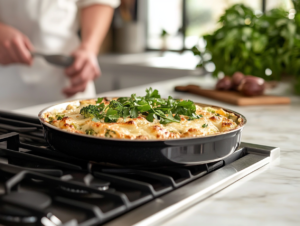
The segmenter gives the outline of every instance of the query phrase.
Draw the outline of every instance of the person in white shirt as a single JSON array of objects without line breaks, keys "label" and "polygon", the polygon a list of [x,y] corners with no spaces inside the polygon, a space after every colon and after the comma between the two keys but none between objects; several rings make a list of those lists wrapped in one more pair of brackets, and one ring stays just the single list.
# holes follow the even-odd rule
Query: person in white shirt
[{"label": "person in white shirt", "polygon": [[[78,98],[86,98],[95,96],[95,91],[93,80],[101,74],[97,59],[98,52],[110,25],[113,14],[113,9],[119,5],[119,0],[0,0],[0,98],[6,98],[11,101],[30,100],[32,104],[37,104],[59,100],[67,97]],[[33,58],[31,52],[35,51],[45,54],[55,54],[72,55],[75,59],[73,64],[66,69],[51,65],[41,58],[37,57]],[[81,31],[81,40],[77,35],[79,28]]]}]

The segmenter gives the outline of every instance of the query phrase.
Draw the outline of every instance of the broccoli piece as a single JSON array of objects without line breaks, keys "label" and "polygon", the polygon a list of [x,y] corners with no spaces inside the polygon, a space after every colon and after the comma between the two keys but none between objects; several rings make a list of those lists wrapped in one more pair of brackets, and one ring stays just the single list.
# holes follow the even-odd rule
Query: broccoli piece
[{"label": "broccoli piece", "polygon": [[119,111],[117,112],[122,112],[123,108],[123,105],[121,103],[114,100],[112,100],[109,105],[109,108],[115,110]]},{"label": "broccoli piece", "polygon": [[99,107],[101,106],[92,105],[88,105],[90,106],[83,107],[80,111],[80,114],[84,116],[84,118],[95,118],[100,119],[101,117],[100,111],[103,110]]}]

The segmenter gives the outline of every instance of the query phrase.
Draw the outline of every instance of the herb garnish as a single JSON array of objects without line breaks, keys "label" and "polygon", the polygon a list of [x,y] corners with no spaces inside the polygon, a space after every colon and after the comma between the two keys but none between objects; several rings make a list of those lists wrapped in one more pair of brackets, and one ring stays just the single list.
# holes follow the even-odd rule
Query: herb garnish
[{"label": "herb garnish", "polygon": [[93,129],[89,129],[85,131],[87,135],[94,135],[95,131]]},{"label": "herb garnish", "polygon": [[112,137],[111,133],[114,134],[116,134],[116,132],[112,130],[107,129],[105,133],[105,137],[107,137],[111,138]]},{"label": "herb garnish", "polygon": [[208,126],[207,122],[206,124],[203,124],[202,127],[203,128],[209,127]]},{"label": "herb garnish", "polygon": [[62,120],[63,119],[65,115],[56,115],[57,120]]},{"label": "herb garnish", "polygon": [[209,108],[208,107],[207,111],[213,113],[214,115],[215,111],[216,110],[213,110]]},{"label": "herb garnish", "polygon": [[146,95],[142,97],[132,93],[131,97],[121,97],[116,100],[112,100],[109,105],[105,106],[102,102],[103,98],[98,98],[97,103],[98,105],[91,105],[81,108],[80,114],[87,118],[92,118],[92,120],[97,122],[104,118],[104,122],[116,122],[119,118],[123,117],[124,119],[128,117],[133,118],[137,118],[139,114],[145,115],[147,120],[151,122],[155,119],[159,120],[160,124],[165,124],[173,122],[179,123],[181,119],[179,115],[183,115],[188,117],[188,120],[192,120],[200,118],[204,116],[196,114],[196,107],[193,101],[189,100],[180,101],[182,100],[173,99],[170,95],[166,101],[166,99],[162,99],[157,89],[153,90],[151,87],[148,89],[146,89]]},{"label": "herb garnish", "polygon": [[53,117],[48,117],[50,125],[51,123],[52,125],[52,123],[54,119]]}]

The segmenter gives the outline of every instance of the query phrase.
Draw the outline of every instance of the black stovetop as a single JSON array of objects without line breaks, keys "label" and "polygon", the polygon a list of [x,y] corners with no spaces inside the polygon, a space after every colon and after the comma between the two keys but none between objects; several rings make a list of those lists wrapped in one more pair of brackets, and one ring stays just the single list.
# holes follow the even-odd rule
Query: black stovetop
[{"label": "black stovetop", "polygon": [[90,162],[62,154],[53,150],[48,146],[43,137],[42,127],[37,119],[5,112],[0,112],[0,225],[64,225],[68,226],[85,225],[100,225],[154,199],[207,174],[246,155],[245,149],[239,149],[227,159],[209,164],[193,166],[161,167],[131,167],[131,168],[105,163]]}]

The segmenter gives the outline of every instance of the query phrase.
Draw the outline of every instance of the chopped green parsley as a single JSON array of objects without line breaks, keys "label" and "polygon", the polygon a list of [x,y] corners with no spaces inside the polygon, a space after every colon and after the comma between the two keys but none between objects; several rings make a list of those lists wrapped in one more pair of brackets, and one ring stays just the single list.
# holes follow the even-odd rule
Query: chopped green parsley
[{"label": "chopped green parsley", "polygon": [[57,120],[62,120],[63,119],[65,115],[56,115]]},{"label": "chopped green parsley", "polygon": [[179,124],[180,120],[180,115],[188,116],[189,121],[190,120],[198,119],[204,116],[196,114],[196,107],[193,101],[189,100],[180,100],[174,99],[170,96],[166,99],[162,99],[157,89],[152,90],[151,86],[149,89],[146,89],[146,96],[136,96],[136,94],[132,94],[131,97],[121,97],[116,100],[112,100],[109,105],[105,106],[106,105],[102,102],[103,98],[98,98],[96,105],[91,105],[84,107],[80,110],[80,114],[84,116],[84,118],[91,118],[93,121],[98,122],[102,119],[104,122],[111,123],[116,122],[120,118],[137,118],[140,114],[145,115],[148,121],[153,122],[154,119],[159,121],[160,124],[166,124],[174,122]]},{"label": "chopped green parsley", "polygon": [[96,132],[92,129],[89,129],[85,131],[87,135],[94,135],[95,133]]},{"label": "chopped green parsley", "polygon": [[116,132],[112,130],[107,129],[105,133],[105,137],[107,137],[111,138],[112,137],[111,133],[114,134],[116,134]]},{"label": "chopped green parsley", "polygon": [[208,124],[206,123],[202,125],[202,128],[204,128],[208,127]]},{"label": "chopped green parsley", "polygon": [[50,125],[53,121],[55,119],[52,117],[48,117]]}]

